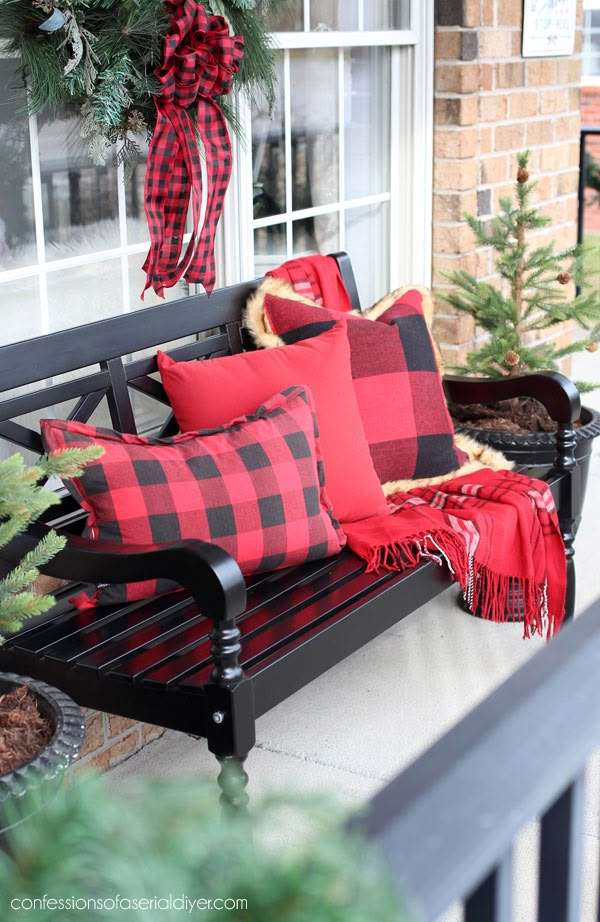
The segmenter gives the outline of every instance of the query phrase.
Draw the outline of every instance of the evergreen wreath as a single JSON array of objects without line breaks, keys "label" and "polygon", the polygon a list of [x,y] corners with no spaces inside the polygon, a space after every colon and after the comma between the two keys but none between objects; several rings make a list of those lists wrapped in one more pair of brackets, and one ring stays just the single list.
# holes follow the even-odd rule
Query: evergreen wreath
[{"label": "evergreen wreath", "polygon": [[[156,122],[154,98],[159,89],[153,70],[160,64],[164,37],[169,27],[169,14],[162,0],[0,0],[0,39],[19,59],[27,89],[28,113],[54,113],[57,109],[82,116],[81,133],[86,140],[93,162],[104,164],[116,144],[116,162],[136,161],[140,151],[134,136],[144,132],[151,138]],[[252,94],[262,90],[271,106],[274,98],[274,51],[270,44],[267,28],[268,15],[282,0],[203,0],[207,14],[225,17],[232,34],[244,36],[245,54],[233,85]],[[236,122],[232,106],[221,98],[218,103],[235,130]]]}]

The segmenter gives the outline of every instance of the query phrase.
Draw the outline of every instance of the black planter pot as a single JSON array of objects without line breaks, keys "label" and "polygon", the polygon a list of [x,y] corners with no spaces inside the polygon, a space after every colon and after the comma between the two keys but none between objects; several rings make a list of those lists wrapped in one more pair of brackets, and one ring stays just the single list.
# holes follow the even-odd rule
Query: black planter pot
[{"label": "black planter pot", "polygon": [[[550,432],[518,434],[506,432],[479,429],[461,425],[456,427],[456,431],[465,433],[481,443],[486,444],[500,451],[526,473],[529,469],[534,477],[536,469],[551,468],[556,454],[556,443],[555,434]],[[573,472],[573,496],[572,500],[573,522],[573,533],[576,534],[581,520],[588,478],[594,439],[600,435],[600,413],[590,407],[582,407],[581,416],[582,425],[575,429],[576,446],[575,451],[576,466]],[[461,592],[459,596],[459,605],[466,611],[471,612]],[[522,614],[514,619],[522,621]]]},{"label": "black planter pot", "polygon": [[[9,830],[34,815],[53,794],[62,782],[64,771],[79,753],[85,733],[85,724],[82,712],[72,699],[61,691],[42,682],[10,673],[0,673],[0,695],[26,684],[37,699],[40,714],[51,722],[54,729],[53,736],[42,751],[27,763],[13,770],[0,775],[0,840]],[[35,800],[24,795],[36,791]]]},{"label": "black planter pot", "polygon": [[[556,450],[555,434],[549,432],[520,434],[471,428],[461,425],[456,431],[463,432],[481,442],[499,450],[510,460],[526,470],[538,468],[550,468],[554,461]],[[576,466],[574,474],[574,487],[573,508],[575,520],[575,533],[580,522],[587,483],[594,438],[600,436],[600,413],[591,408],[583,407],[581,413],[582,425],[575,429],[576,446],[575,450]]]}]

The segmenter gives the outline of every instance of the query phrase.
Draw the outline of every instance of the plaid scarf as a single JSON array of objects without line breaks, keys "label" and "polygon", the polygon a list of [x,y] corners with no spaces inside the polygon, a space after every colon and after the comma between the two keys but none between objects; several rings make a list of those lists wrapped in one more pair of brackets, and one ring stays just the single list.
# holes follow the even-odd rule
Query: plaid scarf
[{"label": "plaid scarf", "polygon": [[[171,31],[164,38],[163,62],[154,72],[161,85],[161,93],[155,97],[157,120],[149,150],[145,184],[145,209],[149,227],[151,245],[143,267],[147,277],[144,292],[151,287],[164,298],[164,287],[172,287],[183,276],[190,282],[201,282],[209,294],[215,284],[214,236],[231,173],[231,147],[225,120],[214,98],[228,93],[243,56],[244,39],[240,36],[230,36],[226,19],[207,15],[202,5],[192,0],[164,0],[171,11]],[[200,231],[202,192],[202,170],[195,130],[205,146],[207,196],[204,222]],[[192,234],[184,255],[180,262],[190,199],[192,199]],[[187,110],[196,105],[196,128],[192,123]]]},{"label": "plaid scarf", "polygon": [[558,631],[564,615],[566,584],[566,559],[555,507],[549,488],[545,483],[510,471],[484,470],[437,485],[396,494],[390,498],[390,514],[343,525],[351,549],[368,563],[368,571],[407,569],[425,559],[447,564],[452,576],[461,585],[472,612],[480,608],[483,617],[498,622],[515,615],[520,598],[524,611],[524,637],[546,632],[548,638]]}]

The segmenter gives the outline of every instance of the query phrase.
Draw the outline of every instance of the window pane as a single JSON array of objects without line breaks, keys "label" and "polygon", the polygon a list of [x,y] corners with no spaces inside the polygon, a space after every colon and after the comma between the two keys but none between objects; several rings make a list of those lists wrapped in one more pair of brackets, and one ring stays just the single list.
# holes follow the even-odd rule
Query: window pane
[{"label": "window pane", "polygon": [[291,99],[293,202],[293,210],[308,208],[339,201],[339,149],[337,52],[332,50],[318,51],[309,50],[291,53]]},{"label": "window pane", "polygon": [[345,69],[345,167],[346,199],[389,191],[390,121],[389,68],[390,54],[388,49],[378,48],[358,48],[346,52]]},{"label": "window pane", "polygon": [[337,213],[322,215],[295,221],[293,225],[293,251],[295,256],[317,253],[325,254],[339,250],[339,214]]},{"label": "window pane", "polygon": [[87,265],[48,273],[47,277],[50,327],[51,332],[101,319],[121,313],[123,309],[121,270],[121,262],[118,258],[94,262]]},{"label": "window pane", "polygon": [[389,237],[389,207],[386,203],[366,207],[347,209],[345,217],[345,228],[346,232],[345,249],[351,257],[357,282],[362,308],[367,309],[388,291],[389,267],[388,245]]},{"label": "window pane", "polygon": [[363,0],[364,10],[364,30],[408,29],[410,24],[409,10],[410,0]]},{"label": "window pane", "polygon": [[286,230],[284,224],[256,229],[254,233],[254,253],[255,277],[262,277],[268,271],[277,267],[286,260]]},{"label": "window pane", "polygon": [[144,188],[146,169],[146,163],[148,151],[148,143],[145,137],[136,135],[135,140],[140,149],[142,161],[128,169],[125,184],[125,190],[127,225],[127,240],[128,244],[139,243],[149,240],[149,232],[145,215],[144,204]]},{"label": "window pane", "polygon": [[4,344],[21,341],[41,334],[41,321],[38,278],[37,277],[10,281],[0,285],[0,302],[2,306],[2,322],[0,326],[0,344]]},{"label": "window pane", "polygon": [[281,5],[281,9],[273,11],[270,15],[268,21],[269,26],[272,31],[302,31],[304,27],[304,8],[303,0],[297,0],[293,3],[289,1]]},{"label": "window pane", "polygon": [[0,84],[3,90],[0,100],[0,270],[35,264],[37,260],[34,223],[28,122],[20,113],[25,104],[24,88],[14,60],[0,60]]},{"label": "window pane", "polygon": [[[358,6],[359,0],[311,0],[310,11],[310,20],[311,30],[324,31],[328,30],[347,31],[356,31],[359,25],[358,12]],[[367,0],[367,4],[373,0]]]},{"label": "window pane", "polygon": [[252,107],[252,139],[254,218],[259,218],[285,213],[286,207],[284,113],[284,83],[282,61],[279,56],[276,72],[276,97],[272,115],[267,101],[263,95],[257,96]]},{"label": "window pane", "polygon": [[116,167],[109,161],[106,166],[95,166],[88,154],[86,141],[80,137],[79,118],[72,117],[39,124],[40,169],[42,185],[46,255],[49,260],[63,258],[118,247],[120,243],[118,216],[118,179]]},{"label": "window pane", "polygon": [[600,11],[589,11],[585,11],[584,22],[583,68],[583,76],[600,76]]}]

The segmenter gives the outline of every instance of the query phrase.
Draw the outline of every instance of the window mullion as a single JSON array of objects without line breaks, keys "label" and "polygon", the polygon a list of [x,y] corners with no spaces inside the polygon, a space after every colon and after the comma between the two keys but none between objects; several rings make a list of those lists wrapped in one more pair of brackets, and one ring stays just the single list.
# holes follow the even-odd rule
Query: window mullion
[{"label": "window mullion", "polygon": [[310,0],[304,0],[304,32],[311,32],[311,25],[310,21],[311,17]]},{"label": "window mullion", "polygon": [[117,193],[119,225],[120,245],[123,251],[121,257],[121,281],[123,305],[123,311],[128,313],[131,309],[131,304],[129,280],[129,265],[128,258],[125,251],[127,247],[128,240],[127,231],[127,216],[125,183],[124,164],[120,162],[117,168]]},{"label": "window mullion", "polygon": [[364,0],[358,0],[358,31],[364,31]]},{"label": "window mullion", "polygon": [[290,53],[287,49],[284,53],[284,136],[285,152],[286,226],[286,254],[289,259],[293,253],[293,228],[291,215],[293,206],[292,189],[293,178],[292,165],[292,141],[291,118],[291,70]]},{"label": "window mullion", "polygon": [[32,188],[37,257],[39,269],[40,327],[41,334],[47,334],[50,330],[49,305],[48,301],[47,278],[45,270],[46,261],[42,186],[37,118],[32,115],[29,119],[29,131],[32,179]]},{"label": "window mullion", "polygon": [[339,49],[338,54],[338,122],[339,128],[338,133],[339,145],[338,149],[339,171],[339,186],[338,193],[340,205],[339,218],[339,248],[344,251],[345,243],[345,210],[344,206],[346,195],[345,155],[345,49]]}]

